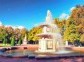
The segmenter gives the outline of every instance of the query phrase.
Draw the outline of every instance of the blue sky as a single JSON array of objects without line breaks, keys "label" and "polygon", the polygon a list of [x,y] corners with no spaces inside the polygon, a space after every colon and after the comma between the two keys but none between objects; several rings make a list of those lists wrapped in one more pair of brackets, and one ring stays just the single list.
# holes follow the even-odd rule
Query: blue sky
[{"label": "blue sky", "polygon": [[35,25],[45,21],[46,14],[47,10],[50,10],[52,12],[53,18],[57,18],[64,14],[65,14],[67,17],[69,13],[70,15],[70,9],[75,6],[79,4],[83,4],[82,5],[84,4],[84,0],[0,0],[0,21],[5,25],[19,26],[23,26],[27,28],[28,29],[30,29],[35,26]]}]

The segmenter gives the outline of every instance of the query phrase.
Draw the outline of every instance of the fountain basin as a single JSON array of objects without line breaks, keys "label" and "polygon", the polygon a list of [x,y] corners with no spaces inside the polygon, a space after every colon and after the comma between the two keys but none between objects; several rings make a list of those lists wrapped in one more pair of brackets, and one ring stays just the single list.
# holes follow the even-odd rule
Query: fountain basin
[{"label": "fountain basin", "polygon": [[28,55],[32,55],[34,51],[38,49],[38,45],[33,45],[30,44],[26,45],[18,46],[10,47],[10,50],[9,47],[1,47],[0,50],[0,56],[3,57],[18,57],[19,58],[24,57],[28,57]]}]

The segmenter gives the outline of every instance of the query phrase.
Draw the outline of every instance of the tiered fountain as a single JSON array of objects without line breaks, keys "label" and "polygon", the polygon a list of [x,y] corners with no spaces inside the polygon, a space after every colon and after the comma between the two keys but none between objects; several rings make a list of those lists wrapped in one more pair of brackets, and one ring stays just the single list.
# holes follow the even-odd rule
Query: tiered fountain
[{"label": "tiered fountain", "polygon": [[63,49],[65,48],[63,48],[66,44],[68,46],[66,43],[64,46],[62,39],[62,37],[59,31],[59,29],[56,25],[52,23],[53,21],[52,15],[50,11],[48,9],[47,13],[46,20],[43,24],[40,25],[41,29],[42,27],[43,29],[42,33],[37,35],[38,36],[40,37],[39,42],[39,47],[37,52],[56,52],[60,50],[61,52],[61,50],[64,51]]}]

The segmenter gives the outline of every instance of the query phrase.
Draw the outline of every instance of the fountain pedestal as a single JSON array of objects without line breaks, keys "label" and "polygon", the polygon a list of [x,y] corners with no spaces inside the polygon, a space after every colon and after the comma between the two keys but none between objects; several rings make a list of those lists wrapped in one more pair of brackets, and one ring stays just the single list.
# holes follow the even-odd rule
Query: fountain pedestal
[{"label": "fountain pedestal", "polygon": [[39,47],[38,51],[41,52],[55,52],[55,45],[53,44],[55,44],[52,39],[40,39],[39,42]]},{"label": "fountain pedestal", "polygon": [[24,37],[22,45],[27,45],[27,38],[25,34],[25,37]]}]

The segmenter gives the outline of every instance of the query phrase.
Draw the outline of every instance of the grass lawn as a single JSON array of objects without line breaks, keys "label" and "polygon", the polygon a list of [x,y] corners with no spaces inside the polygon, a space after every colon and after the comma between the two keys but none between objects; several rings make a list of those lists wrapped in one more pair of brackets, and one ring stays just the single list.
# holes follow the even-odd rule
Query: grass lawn
[{"label": "grass lawn", "polygon": [[0,43],[0,47],[4,47],[11,46],[10,44],[4,44]]}]

